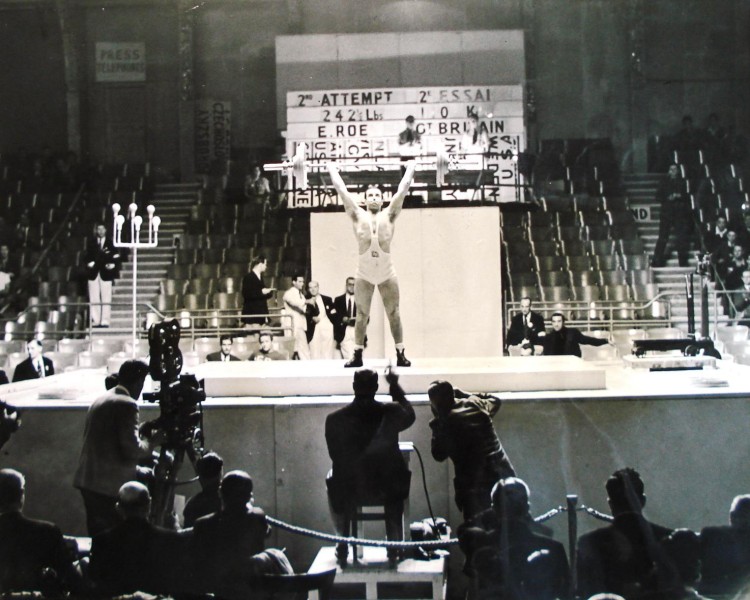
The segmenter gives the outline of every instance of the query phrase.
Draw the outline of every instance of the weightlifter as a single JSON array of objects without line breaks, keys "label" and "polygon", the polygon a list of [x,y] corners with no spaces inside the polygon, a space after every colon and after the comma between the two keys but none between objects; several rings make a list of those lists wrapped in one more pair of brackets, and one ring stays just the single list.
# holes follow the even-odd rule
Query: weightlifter
[{"label": "weightlifter", "polygon": [[357,310],[354,351],[352,358],[346,363],[345,367],[361,367],[366,332],[375,286],[379,289],[388,319],[397,354],[397,367],[408,367],[412,364],[405,356],[402,327],[399,309],[399,286],[390,251],[395,222],[401,211],[406,196],[415,174],[416,162],[412,160],[407,163],[405,173],[388,207],[383,209],[383,194],[379,187],[370,185],[365,194],[366,210],[360,207],[348,191],[335,163],[328,163],[328,170],[335,188],[342,200],[347,214],[352,220],[359,253],[357,269],[355,273],[355,288],[354,293]]}]

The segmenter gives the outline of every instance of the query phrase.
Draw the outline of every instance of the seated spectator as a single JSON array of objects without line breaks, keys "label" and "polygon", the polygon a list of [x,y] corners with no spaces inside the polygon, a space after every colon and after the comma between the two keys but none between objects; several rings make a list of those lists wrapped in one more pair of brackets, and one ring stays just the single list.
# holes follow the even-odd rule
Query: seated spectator
[{"label": "seated spectator", "polygon": [[[404,500],[408,498],[411,474],[401,454],[398,443],[399,433],[409,428],[415,421],[415,412],[398,382],[398,375],[392,370],[385,371],[392,403],[381,403],[374,398],[378,388],[378,374],[368,368],[355,371],[353,383],[355,396],[352,402],[328,415],[325,424],[325,435],[329,455],[332,461],[332,473],[327,482],[329,504],[336,531],[347,538],[350,534],[351,516],[358,506],[376,504],[384,506],[386,537],[390,540],[403,540],[403,522]],[[338,543],[336,551],[338,562],[344,567],[348,557],[347,543]],[[388,548],[388,560],[394,567],[401,555],[396,548]]]},{"label": "seated spectator", "polygon": [[532,302],[529,297],[523,297],[520,301],[521,312],[513,316],[505,338],[506,351],[509,346],[522,345],[520,346],[529,345],[533,348],[533,344],[540,343],[539,339],[545,335],[545,325],[544,316],[540,313],[531,310]]},{"label": "seated spectator", "polygon": [[743,216],[743,223],[737,225],[736,242],[744,248],[746,253],[750,252],[750,212],[746,212]]},{"label": "seated spectator", "polygon": [[22,474],[12,469],[1,469],[0,474],[0,593],[43,591],[52,594],[64,591],[76,591],[81,589],[81,577],[73,564],[71,555],[66,547],[61,531],[54,524],[25,517],[23,511],[25,496],[25,481]]},{"label": "seated spectator", "polygon": [[746,257],[744,248],[737,244],[733,248],[732,255],[726,266],[724,279],[725,287],[729,290],[738,290],[743,286],[741,277],[742,272],[748,269],[748,262]]},{"label": "seated spectator", "polygon": [[264,331],[259,334],[259,349],[251,354],[248,359],[250,361],[267,361],[286,360],[288,357],[281,353],[273,349],[273,334],[268,331]]},{"label": "seated spectator", "polygon": [[711,596],[724,594],[734,596],[750,579],[750,495],[739,495],[734,498],[730,509],[728,526],[713,526],[703,528],[700,534],[700,558],[702,566],[702,575],[699,587],[700,592]]},{"label": "seated spectator", "polygon": [[11,278],[17,276],[19,273],[19,267],[18,260],[11,255],[8,244],[3,242],[0,246],[0,272],[7,274]]},{"label": "seated spectator", "polygon": [[156,594],[166,594],[189,588],[184,573],[184,566],[187,556],[187,535],[155,526],[148,521],[151,504],[151,499],[148,489],[141,482],[131,481],[122,485],[119,490],[116,508],[122,520],[112,528],[93,536],[90,560],[90,573],[98,592],[110,595],[128,594],[138,591]]},{"label": "seated spectator", "polygon": [[219,492],[219,488],[223,474],[223,460],[219,455],[213,452],[209,452],[196,461],[195,468],[202,490],[187,501],[183,511],[184,527],[188,528],[192,527],[198,518],[217,512],[221,509],[221,502]]},{"label": "seated spectator", "polygon": [[721,239],[714,238],[714,246],[712,249],[712,254],[718,275],[723,279],[726,277],[728,265],[732,258],[734,252],[734,248],[737,244],[737,235],[735,231],[728,229],[726,235]]},{"label": "seated spectator", "polygon": [[253,480],[245,471],[235,470],[226,474],[220,483],[221,511],[200,518],[194,523],[193,555],[200,580],[200,588],[207,591],[220,590],[228,584],[252,584],[252,579],[264,573],[283,574],[293,572],[283,552],[273,549],[265,550],[265,540],[271,532],[264,511],[252,505]]},{"label": "seated spectator", "polygon": [[699,580],[701,567],[700,562],[700,543],[698,535],[693,531],[686,529],[677,529],[661,543],[668,558],[672,563],[679,577],[679,582],[672,593],[666,597],[674,599],[699,600],[701,597],[695,589],[695,584]]},{"label": "seated spectator", "polygon": [[737,324],[750,326],[750,270],[744,270],[742,273],[742,287],[732,293],[732,299],[734,311],[734,318],[737,319]]},{"label": "seated spectator", "polygon": [[206,356],[206,360],[210,362],[222,362],[239,361],[239,358],[231,353],[233,342],[233,337],[229,335],[222,335],[220,338],[220,351],[218,352],[211,353]]},{"label": "seated spectator", "polygon": [[17,365],[14,371],[13,382],[42,378],[54,375],[55,371],[53,361],[46,357],[42,356],[42,342],[36,339],[32,339],[27,342],[27,348],[28,358]]},{"label": "seated spectator", "polygon": [[460,526],[457,533],[462,550],[471,560],[471,565],[477,577],[478,591],[477,598],[503,598],[569,598],[571,594],[568,562],[563,545],[559,542],[535,533],[531,529],[533,522],[529,512],[529,489],[521,479],[511,477],[499,480],[491,491],[492,506]]},{"label": "seated spectator", "polygon": [[727,224],[727,220],[725,216],[718,216],[713,227],[709,229],[706,234],[705,241],[706,249],[714,254],[718,250],[722,242],[726,242],[729,230]]},{"label": "seated spectator", "polygon": [[585,598],[601,592],[615,593],[630,598],[660,593],[674,589],[676,574],[659,544],[671,534],[671,530],[649,522],[641,514],[646,502],[643,483],[638,472],[629,467],[614,472],[606,483],[609,504],[614,518],[612,524],[579,537],[577,569],[578,595]]},{"label": "seated spectator", "polygon": [[558,312],[551,315],[552,331],[541,338],[542,342],[544,355],[570,355],[580,357],[582,356],[580,345],[583,344],[595,346],[601,346],[609,343],[607,339],[595,338],[584,334],[579,330],[575,328],[565,326],[565,318],[563,314]]}]

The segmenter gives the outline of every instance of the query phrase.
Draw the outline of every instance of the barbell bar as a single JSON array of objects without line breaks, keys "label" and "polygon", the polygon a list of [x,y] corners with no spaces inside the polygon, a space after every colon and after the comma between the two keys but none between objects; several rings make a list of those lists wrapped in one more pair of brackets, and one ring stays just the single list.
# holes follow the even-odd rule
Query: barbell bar
[{"label": "barbell bar", "polygon": [[[314,162],[305,158],[307,147],[305,143],[301,143],[297,148],[292,160],[276,163],[264,164],[264,171],[278,171],[287,170],[287,177],[294,177],[297,186],[302,189],[308,188],[308,182],[307,178],[308,172],[311,168],[322,169],[327,168],[329,161]],[[458,166],[458,161],[452,160],[446,152],[440,150],[434,157],[416,158],[414,159],[418,165],[435,166],[436,172],[436,186],[444,186],[447,174],[450,170],[455,170]],[[389,160],[371,160],[364,161],[358,160],[355,166],[371,166],[378,167],[391,166],[396,167],[401,166],[405,163]]]}]

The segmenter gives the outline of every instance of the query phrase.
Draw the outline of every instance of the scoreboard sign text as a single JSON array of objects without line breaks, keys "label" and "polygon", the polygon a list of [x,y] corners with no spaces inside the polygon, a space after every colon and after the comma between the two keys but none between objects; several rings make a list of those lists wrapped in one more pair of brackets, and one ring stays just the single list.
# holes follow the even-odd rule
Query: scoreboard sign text
[{"label": "scoreboard sign text", "polygon": [[[307,157],[313,159],[351,159],[341,164],[341,170],[357,170],[356,159],[399,157],[398,135],[405,127],[405,120],[409,115],[415,118],[416,129],[421,135],[421,156],[433,156],[439,151],[449,153],[459,160],[463,158],[492,173],[491,181],[484,181],[490,188],[484,193],[500,201],[517,200],[516,184],[520,182],[516,155],[525,148],[523,89],[521,85],[413,88],[386,88],[287,92],[286,154],[291,157],[300,143],[308,145]],[[476,146],[467,146],[471,115],[478,115],[489,145],[484,156],[470,156],[478,151]],[[303,206],[326,204],[332,200],[329,193],[295,192]],[[454,198],[460,192],[450,191],[444,198]],[[467,197],[476,197],[471,190]],[[296,205],[292,197],[289,206]]]}]

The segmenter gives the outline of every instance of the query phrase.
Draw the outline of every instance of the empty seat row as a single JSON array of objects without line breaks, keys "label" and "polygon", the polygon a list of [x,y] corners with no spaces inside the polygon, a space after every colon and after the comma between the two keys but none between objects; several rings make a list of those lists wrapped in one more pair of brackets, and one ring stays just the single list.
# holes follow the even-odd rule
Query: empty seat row
[{"label": "empty seat row", "polygon": [[590,270],[569,272],[561,271],[552,271],[546,272],[510,274],[508,280],[512,287],[536,285],[543,286],[551,286],[568,285],[572,287],[598,285],[645,285],[653,283],[653,273],[649,270],[635,270],[631,271],[617,270]]}]

